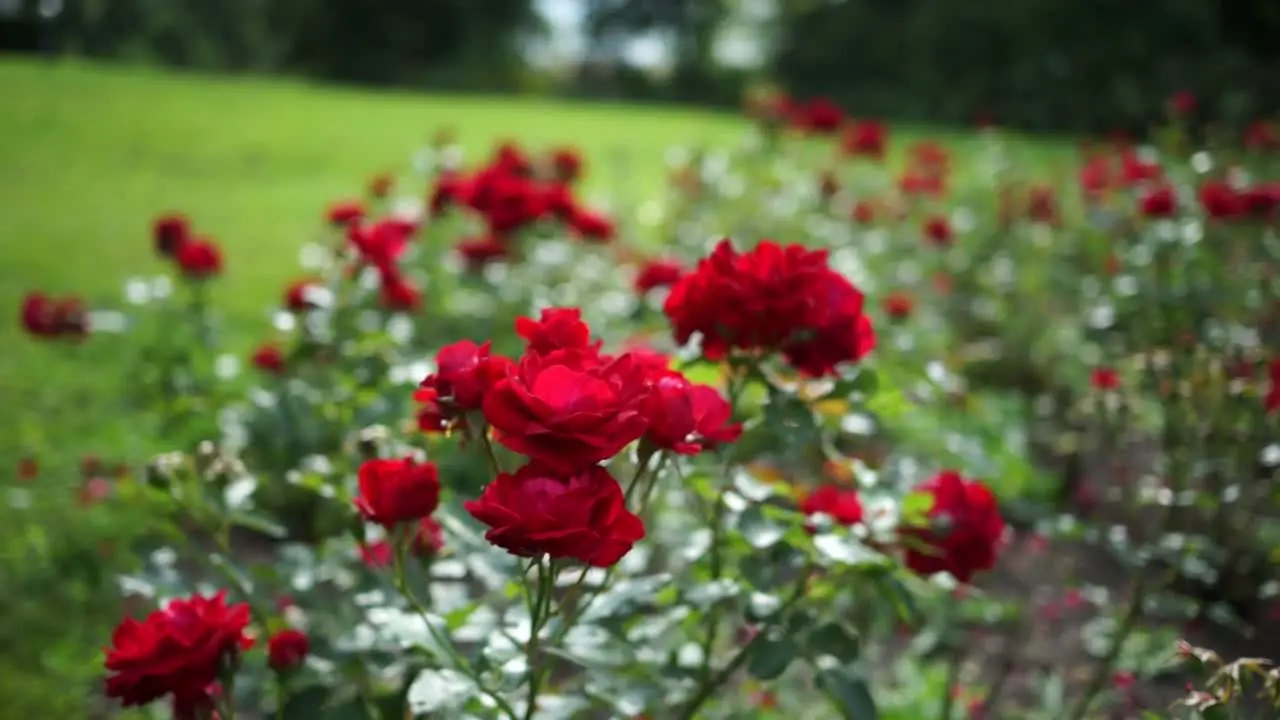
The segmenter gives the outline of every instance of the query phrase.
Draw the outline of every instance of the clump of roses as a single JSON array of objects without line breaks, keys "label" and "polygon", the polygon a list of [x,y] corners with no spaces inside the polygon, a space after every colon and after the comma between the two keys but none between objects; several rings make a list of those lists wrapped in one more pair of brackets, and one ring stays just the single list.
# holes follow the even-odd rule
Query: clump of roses
[{"label": "clump of roses", "polygon": [[[684,476],[663,471],[694,455],[717,454],[720,471],[711,482],[724,483],[734,458],[730,448],[744,433],[744,424],[760,426],[747,410],[746,390],[757,384],[773,398],[782,391],[777,366],[806,378],[842,381],[842,371],[864,359],[876,341],[861,292],[827,264],[826,252],[766,241],[744,253],[725,240],[692,271],[675,279],[664,307],[677,343],[697,342],[699,361],[727,365],[727,392],[690,380],[668,357],[647,349],[608,354],[577,308],[550,308],[516,321],[515,332],[525,341],[522,355],[511,359],[492,352],[490,343],[459,341],[437,351],[435,368],[416,392],[418,426],[423,432],[445,434],[485,455],[493,477],[480,495],[463,506],[485,529],[486,541],[526,563],[520,578],[530,616],[522,700],[486,683],[481,673],[428,617],[428,609],[405,578],[409,556],[430,559],[444,543],[441,526],[433,518],[441,500],[441,474],[434,463],[415,456],[366,459],[359,469],[354,508],[364,523],[382,528],[391,580],[436,639],[439,665],[469,678],[491,711],[510,718],[533,718],[549,679],[547,649],[563,639],[604,586],[587,591],[582,582],[592,567],[611,571],[646,535],[646,521],[662,481]],[[177,718],[235,718],[235,680],[257,635],[267,636],[268,666],[279,680],[278,708],[288,702],[290,673],[305,661],[309,648],[305,632],[266,624],[254,629],[248,603],[229,603],[224,592],[175,600],[141,621],[125,620],[107,652],[108,694],[128,705],[143,705],[168,697]],[[992,492],[983,484],[946,469],[917,488],[928,501],[917,520],[900,528],[897,542],[880,543],[878,551],[900,550],[906,567],[923,576],[946,571],[963,583],[994,564],[1004,525]],[[758,629],[728,661],[714,668],[708,653],[699,682],[681,698],[677,717],[690,718],[734,677],[760,642],[776,642],[778,627]],[[824,485],[800,500],[799,509],[809,529],[857,526],[866,519],[856,489]],[[807,597],[818,568],[808,562],[776,616],[802,602],[829,602],[823,592]],[[556,595],[557,578],[568,571],[577,573],[568,595]],[[714,650],[716,618],[711,619],[704,650]],[[727,531],[718,511],[711,520],[716,538]],[[613,467],[631,465],[630,477],[619,478]]]}]

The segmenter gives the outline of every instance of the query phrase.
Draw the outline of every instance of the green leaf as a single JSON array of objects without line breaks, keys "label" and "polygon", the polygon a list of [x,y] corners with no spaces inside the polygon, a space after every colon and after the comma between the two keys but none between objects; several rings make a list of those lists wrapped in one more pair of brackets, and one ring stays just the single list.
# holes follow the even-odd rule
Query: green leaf
[{"label": "green leaf", "polygon": [[429,669],[420,672],[408,689],[406,700],[415,716],[460,708],[471,698],[480,694],[480,690],[471,678],[461,672],[450,669]]},{"label": "green leaf", "polygon": [[901,516],[903,525],[920,526],[927,524],[928,516],[933,507],[935,499],[931,493],[921,492],[909,492],[903,499],[901,505]]},{"label": "green leaf", "polygon": [[830,621],[814,628],[806,635],[806,644],[811,651],[811,655],[829,655],[845,663],[851,662],[859,657],[861,648],[860,640],[852,630],[842,623],[835,621]]},{"label": "green leaf", "polygon": [[823,396],[823,400],[845,399],[855,393],[870,397],[875,395],[880,385],[878,373],[870,367],[859,367],[854,376],[849,378],[842,378],[836,382],[833,388]]},{"label": "green leaf", "polygon": [[320,685],[313,685],[289,696],[284,708],[283,713],[285,720],[313,720],[321,717],[330,699],[330,693],[328,688]]},{"label": "green leaf", "polygon": [[781,540],[785,533],[785,529],[765,516],[764,512],[759,505],[752,505],[741,513],[738,523],[738,530],[750,546],[758,550],[763,550],[771,547]]},{"label": "green leaf", "polygon": [[846,720],[877,720],[878,712],[869,688],[862,674],[848,666],[820,670],[817,676],[817,686],[831,701]]},{"label": "green leaf", "polygon": [[755,677],[762,680],[772,680],[782,675],[790,664],[801,652],[800,646],[788,636],[781,636],[776,638],[768,638],[756,642],[751,651],[751,656],[748,662],[748,671]]},{"label": "green leaf", "polygon": [[287,537],[288,533],[285,527],[266,517],[257,514],[241,511],[230,514],[229,520],[232,524],[259,532],[275,539],[282,539]]}]

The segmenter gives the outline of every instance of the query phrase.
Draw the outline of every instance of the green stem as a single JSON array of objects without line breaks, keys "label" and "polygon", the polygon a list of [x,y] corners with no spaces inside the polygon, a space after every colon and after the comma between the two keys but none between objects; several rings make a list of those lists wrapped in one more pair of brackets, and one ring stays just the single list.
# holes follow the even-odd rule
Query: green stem
[{"label": "green stem", "polygon": [[680,720],[692,720],[698,711],[713,695],[723,685],[745,664],[756,644],[768,635],[769,631],[776,621],[784,616],[804,595],[811,568],[806,566],[802,571],[791,595],[748,642],[744,644],[733,658],[717,672],[704,678],[694,696],[684,707],[676,717]]},{"label": "green stem", "polygon": [[534,611],[531,618],[531,629],[526,654],[529,676],[529,684],[527,704],[523,720],[532,720],[536,711],[536,701],[546,672],[537,658],[540,632],[550,613],[554,575],[554,570],[549,561],[545,563],[539,560],[537,566],[537,591],[531,602]]},{"label": "green stem", "polygon": [[393,557],[394,585],[419,615],[435,643],[444,651],[455,670],[467,675],[481,692],[493,700],[506,717],[516,720],[519,716],[511,705],[495,691],[486,687],[480,676],[447,636],[442,635],[432,622],[428,610],[409,587],[405,573],[405,556],[411,536],[395,538]]}]

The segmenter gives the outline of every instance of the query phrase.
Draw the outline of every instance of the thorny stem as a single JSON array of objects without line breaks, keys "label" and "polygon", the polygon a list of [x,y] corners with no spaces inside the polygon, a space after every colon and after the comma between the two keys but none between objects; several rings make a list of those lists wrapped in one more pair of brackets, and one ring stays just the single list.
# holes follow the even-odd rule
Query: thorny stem
[{"label": "thorny stem", "polygon": [[532,720],[537,708],[536,700],[546,671],[540,664],[537,657],[540,632],[550,613],[554,575],[554,569],[540,560],[537,564],[538,577],[536,594],[532,599],[532,609],[530,637],[528,642],[526,656],[529,669],[529,685],[527,705],[523,720]]}]

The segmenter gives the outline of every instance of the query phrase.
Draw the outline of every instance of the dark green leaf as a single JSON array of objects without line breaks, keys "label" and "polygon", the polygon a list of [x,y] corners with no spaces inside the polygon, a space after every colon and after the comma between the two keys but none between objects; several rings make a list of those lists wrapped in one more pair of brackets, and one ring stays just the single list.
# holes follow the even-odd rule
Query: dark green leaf
[{"label": "dark green leaf", "polygon": [[852,378],[843,378],[837,381],[831,391],[826,394],[822,399],[844,399],[855,393],[867,396],[874,395],[879,387],[879,380],[878,375],[873,369],[866,367],[860,367]]},{"label": "dark green leaf", "polygon": [[878,712],[869,688],[861,673],[847,666],[831,669],[820,670],[817,676],[817,686],[832,702],[845,720],[877,720]]},{"label": "dark green leaf", "polygon": [[860,641],[854,632],[843,624],[832,620],[815,628],[808,633],[806,643],[812,655],[830,655],[843,662],[851,662],[859,656],[861,648]]},{"label": "dark green leaf", "polygon": [[801,650],[800,646],[788,636],[782,636],[775,638],[768,638],[757,641],[751,650],[751,656],[748,662],[748,670],[755,677],[762,680],[772,680],[782,675]]},{"label": "dark green leaf", "polygon": [[281,525],[263,516],[247,512],[236,512],[231,514],[229,519],[232,524],[262,533],[272,538],[281,539],[287,537],[287,530]]},{"label": "dark green leaf", "polygon": [[303,689],[289,696],[285,704],[283,715],[286,720],[313,720],[320,718],[330,698],[330,693],[328,688],[318,685],[314,685]]}]

